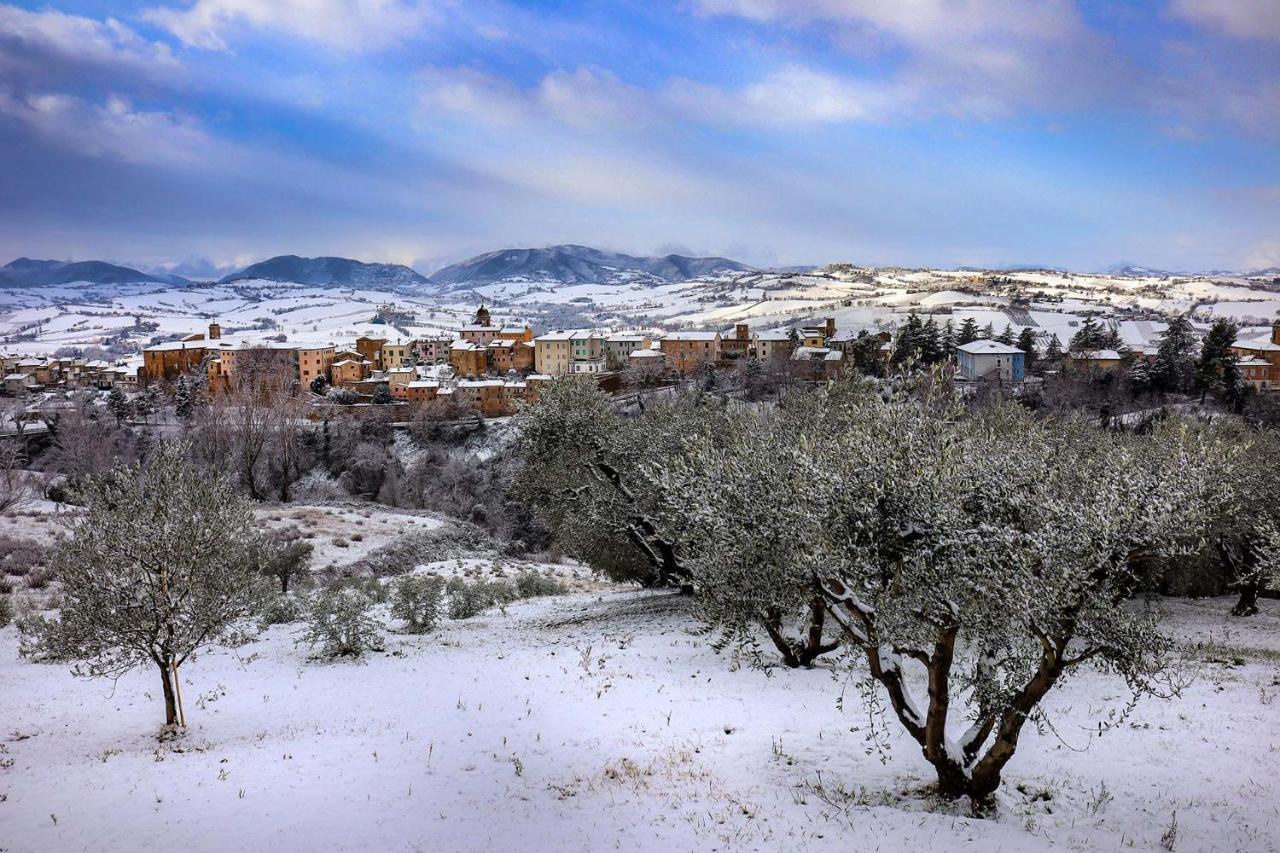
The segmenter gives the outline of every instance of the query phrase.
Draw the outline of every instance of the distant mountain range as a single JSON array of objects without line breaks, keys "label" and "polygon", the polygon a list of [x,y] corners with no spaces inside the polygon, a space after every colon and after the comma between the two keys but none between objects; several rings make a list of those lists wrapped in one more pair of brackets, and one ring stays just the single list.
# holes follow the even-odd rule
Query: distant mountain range
[{"label": "distant mountain range", "polygon": [[[219,279],[218,284],[260,279],[313,286],[338,286],[422,292],[449,292],[505,281],[553,284],[662,284],[727,273],[757,271],[751,266],[723,257],[694,257],[676,254],[661,256],[635,256],[576,245],[559,245],[542,248],[513,248],[482,254],[423,276],[408,266],[383,263],[369,263],[338,257],[305,258],[289,254],[270,258]],[[197,283],[180,275],[143,272],[133,268],[96,260],[69,262],[22,258],[0,267],[0,289],[40,287],[84,283],[100,285],[154,283],[184,286]],[[1202,273],[1174,272],[1144,267],[1125,262],[1108,267],[1106,274],[1121,276],[1246,276],[1267,278],[1280,276],[1280,268],[1274,267],[1246,272],[1211,271]],[[778,269],[773,272],[796,272],[814,269],[800,266]]]},{"label": "distant mountain range", "polygon": [[443,290],[458,289],[468,286],[507,280],[525,280],[561,283],[620,283],[641,279],[656,283],[685,281],[694,278],[726,272],[751,271],[752,267],[723,257],[691,257],[674,254],[658,257],[633,256],[574,245],[559,245],[543,248],[513,248],[483,254],[439,270],[430,276],[431,283]]},{"label": "distant mountain range", "polygon": [[223,277],[218,283],[226,283],[254,279],[299,283],[312,286],[343,285],[374,288],[385,287],[399,288],[426,286],[429,280],[407,266],[381,263],[367,263],[339,257],[304,258],[293,255],[282,255],[251,265],[239,272]]},{"label": "distant mountain range", "polygon": [[134,269],[100,261],[66,262],[23,258],[19,258],[0,268],[0,287],[38,287],[62,285],[83,282],[98,284],[122,284],[148,282],[182,285],[190,284],[189,280],[179,276],[147,274]]}]

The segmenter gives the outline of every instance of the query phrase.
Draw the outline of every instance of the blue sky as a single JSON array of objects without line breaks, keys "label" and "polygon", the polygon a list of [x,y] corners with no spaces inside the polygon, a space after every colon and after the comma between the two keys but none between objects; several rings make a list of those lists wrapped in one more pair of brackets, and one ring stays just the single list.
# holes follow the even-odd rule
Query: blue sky
[{"label": "blue sky", "polygon": [[425,271],[478,252],[509,246],[575,242],[628,251],[723,254],[761,265],[844,261],[912,266],[1042,264],[1092,270],[1123,261],[1184,270],[1280,266],[1280,2],[1273,0],[608,0],[577,2],[494,0],[56,0],[0,4],[0,255],[106,259],[191,272],[237,266],[278,253],[331,254],[412,264]]}]

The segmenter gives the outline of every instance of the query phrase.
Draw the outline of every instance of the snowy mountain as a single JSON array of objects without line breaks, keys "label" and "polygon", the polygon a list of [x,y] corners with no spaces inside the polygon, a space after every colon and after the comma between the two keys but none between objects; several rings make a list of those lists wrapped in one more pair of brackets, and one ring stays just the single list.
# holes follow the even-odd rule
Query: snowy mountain
[{"label": "snowy mountain", "polygon": [[246,280],[264,280],[296,283],[316,286],[347,285],[363,288],[386,288],[419,287],[428,283],[427,279],[407,266],[381,263],[367,263],[345,258],[331,257],[304,258],[293,255],[282,255],[251,265],[240,271],[222,278],[219,283],[227,283]]},{"label": "snowy mountain", "polygon": [[156,282],[168,284],[185,285],[191,282],[179,276],[147,274],[134,269],[100,261],[65,262],[61,261],[33,259],[21,257],[0,268],[0,287],[41,287],[82,282],[97,284],[125,284],[143,282]]},{"label": "snowy mountain", "polygon": [[603,251],[578,245],[560,245],[543,248],[513,248],[483,254],[439,270],[430,277],[432,283],[445,290],[505,280],[545,281],[572,284],[614,284],[645,280],[655,283],[679,282],[720,273],[750,271],[752,267],[721,257],[697,258],[673,254],[660,257],[643,257]]}]

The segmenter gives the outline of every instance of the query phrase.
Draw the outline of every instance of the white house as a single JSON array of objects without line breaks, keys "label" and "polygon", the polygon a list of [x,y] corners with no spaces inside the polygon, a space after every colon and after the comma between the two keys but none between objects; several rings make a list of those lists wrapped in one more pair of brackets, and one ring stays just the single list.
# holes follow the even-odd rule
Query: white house
[{"label": "white house", "polygon": [[961,376],[968,380],[989,379],[1005,382],[1021,382],[1025,376],[1025,353],[1015,346],[1000,343],[993,340],[982,339],[958,346],[956,356]]}]

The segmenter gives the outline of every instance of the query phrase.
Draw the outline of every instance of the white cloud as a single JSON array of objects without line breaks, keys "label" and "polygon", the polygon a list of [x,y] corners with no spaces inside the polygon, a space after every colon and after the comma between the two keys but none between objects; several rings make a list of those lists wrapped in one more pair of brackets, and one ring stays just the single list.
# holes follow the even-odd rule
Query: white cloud
[{"label": "white cloud", "polygon": [[1241,39],[1280,40],[1280,4],[1273,0],[1172,0],[1169,12],[1199,26]]},{"label": "white cloud", "polygon": [[123,97],[111,96],[101,103],[93,103],[68,94],[48,93],[19,96],[0,92],[0,113],[29,126],[54,145],[72,149],[88,156],[136,163],[170,165],[200,165],[214,143],[196,122],[171,113],[137,110]]},{"label": "white cloud", "polygon": [[882,120],[903,105],[899,99],[905,95],[889,86],[846,79],[793,65],[773,72],[760,80],[737,89],[725,89],[685,80],[673,80],[661,94],[684,118],[708,122],[759,126],[783,126]]},{"label": "white cloud", "polygon": [[157,7],[145,11],[143,17],[163,27],[189,46],[221,51],[228,49],[228,32],[238,27],[272,30],[341,49],[356,50],[376,48],[402,41],[417,32],[432,16],[432,6],[423,0],[195,0],[187,8]]},{"label": "white cloud", "polygon": [[697,8],[702,14],[734,16],[776,25],[809,26],[819,23],[836,44],[856,55],[881,51],[886,45],[900,50],[903,57],[889,87],[899,97],[906,95],[919,111],[986,118],[1028,108],[1055,111],[1105,99],[1122,90],[1130,70],[1108,43],[1087,27],[1071,0],[1045,0],[1031,4],[1020,0],[829,0],[700,0]]},{"label": "white cloud", "polygon": [[422,72],[422,104],[429,113],[444,111],[484,125],[509,126],[531,122],[553,122],[605,133],[665,122],[685,122],[721,126],[775,127],[882,120],[903,108],[910,95],[896,86],[852,80],[798,66],[786,66],[770,73],[755,82],[731,90],[677,77],[652,90],[625,83],[609,71],[583,67],[571,72],[555,70],[529,88],[520,88],[509,81],[471,69],[428,69]]},{"label": "white cloud", "polygon": [[129,27],[112,18],[101,21],[51,10],[35,12],[0,4],[0,70],[7,69],[10,74],[45,79],[57,70],[54,66],[110,66],[146,75],[171,73],[179,64],[166,44],[146,40]]}]

